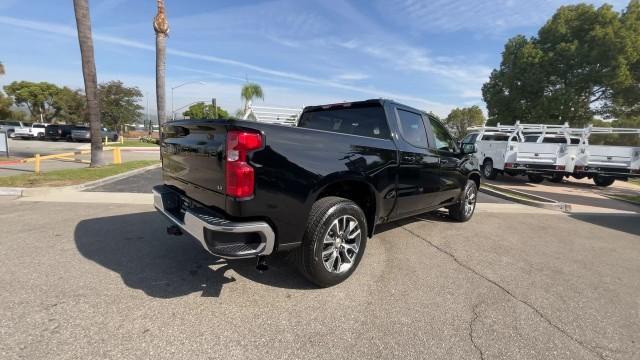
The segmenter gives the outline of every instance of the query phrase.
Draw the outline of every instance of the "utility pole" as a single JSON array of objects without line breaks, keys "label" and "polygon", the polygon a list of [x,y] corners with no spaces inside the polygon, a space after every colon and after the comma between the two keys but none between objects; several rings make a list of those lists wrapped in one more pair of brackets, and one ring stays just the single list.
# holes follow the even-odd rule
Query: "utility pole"
[{"label": "utility pole", "polygon": [[218,118],[217,103],[216,98],[212,98],[213,114],[213,118],[216,119]]}]

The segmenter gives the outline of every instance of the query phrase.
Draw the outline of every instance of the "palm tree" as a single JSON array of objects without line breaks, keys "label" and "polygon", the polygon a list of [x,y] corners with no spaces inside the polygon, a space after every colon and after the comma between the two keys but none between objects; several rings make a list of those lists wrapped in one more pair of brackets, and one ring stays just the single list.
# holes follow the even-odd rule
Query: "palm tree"
[{"label": "palm tree", "polygon": [[153,25],[156,36],[156,91],[157,105],[158,125],[161,126],[166,117],[165,81],[166,57],[166,39],[169,33],[169,24],[165,13],[164,0],[157,0],[157,13],[153,21]]},{"label": "palm tree", "polygon": [[244,110],[245,114],[248,110],[249,104],[254,98],[264,99],[264,95],[261,86],[255,83],[246,83],[242,88],[241,93],[241,97],[244,101]]},{"label": "palm tree", "polygon": [[101,135],[101,123],[97,90],[97,76],[95,64],[93,43],[92,39],[91,22],[89,10],[88,0],[74,0],[74,8],[77,26],[83,74],[87,104],[87,109],[90,123],[91,145],[91,160],[90,167],[98,167],[104,165],[103,151]]}]

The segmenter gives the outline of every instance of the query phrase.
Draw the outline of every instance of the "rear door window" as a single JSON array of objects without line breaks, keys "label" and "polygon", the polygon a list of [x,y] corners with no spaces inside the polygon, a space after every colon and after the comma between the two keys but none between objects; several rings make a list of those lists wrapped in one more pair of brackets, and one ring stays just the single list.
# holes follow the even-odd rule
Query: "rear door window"
[{"label": "rear door window", "polygon": [[401,109],[397,109],[399,125],[399,129],[402,137],[405,141],[414,146],[424,148],[428,148],[428,143],[426,129],[421,115],[413,112]]},{"label": "rear door window", "polygon": [[299,127],[362,136],[385,139],[390,138],[390,133],[383,107],[380,105],[370,105],[349,107],[348,103],[329,107],[321,107],[303,112],[298,124]]}]

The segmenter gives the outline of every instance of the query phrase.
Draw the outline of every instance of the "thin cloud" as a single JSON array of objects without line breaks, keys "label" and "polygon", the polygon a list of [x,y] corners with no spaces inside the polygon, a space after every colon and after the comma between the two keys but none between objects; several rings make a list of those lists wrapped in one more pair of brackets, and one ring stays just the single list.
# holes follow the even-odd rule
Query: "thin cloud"
[{"label": "thin cloud", "polygon": [[[422,104],[434,108],[446,111],[454,106],[445,104],[429,101],[419,97],[405,94],[401,94],[379,90],[374,88],[362,87],[344,84],[337,82],[290,72],[273,69],[231,59],[174,49],[168,49],[167,53],[174,56],[228,65],[242,68],[265,74],[283,78],[305,82],[309,84],[340,89],[378,97],[390,98]],[[27,20],[4,16],[0,16],[0,23],[27,29],[34,30],[56,34],[68,37],[77,37],[76,29],[68,26],[36,21]],[[96,33],[92,36],[97,41],[148,51],[155,51],[155,47],[151,45],[118,37]]]}]

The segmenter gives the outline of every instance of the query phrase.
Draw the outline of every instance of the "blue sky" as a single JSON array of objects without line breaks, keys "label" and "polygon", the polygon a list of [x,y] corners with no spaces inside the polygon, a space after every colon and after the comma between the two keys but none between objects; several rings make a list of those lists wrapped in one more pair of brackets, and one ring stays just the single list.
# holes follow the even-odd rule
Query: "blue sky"
[{"label": "blue sky", "polygon": [[[241,106],[240,88],[247,79],[262,85],[266,95],[264,105],[297,106],[383,97],[391,98],[446,117],[451,108],[477,104],[483,106],[480,89],[492,69],[498,66],[505,41],[516,34],[534,35],[537,30],[559,6],[575,2],[559,0],[372,0],[368,1],[324,0],[166,0],[171,32],[168,41],[167,73],[167,106],[171,109],[171,87],[190,81],[201,81],[207,84],[190,84],[175,90],[174,107],[215,97],[222,107],[233,112]],[[0,58],[8,73],[0,79],[0,86],[15,80],[47,81],[76,88],[83,87],[73,8],[71,0],[0,0]],[[137,86],[150,98],[150,108],[155,108],[154,73],[154,35],[151,22],[155,12],[155,0],[90,0],[99,81],[122,80],[128,85]],[[607,1],[619,10],[628,4],[626,0]]]}]

